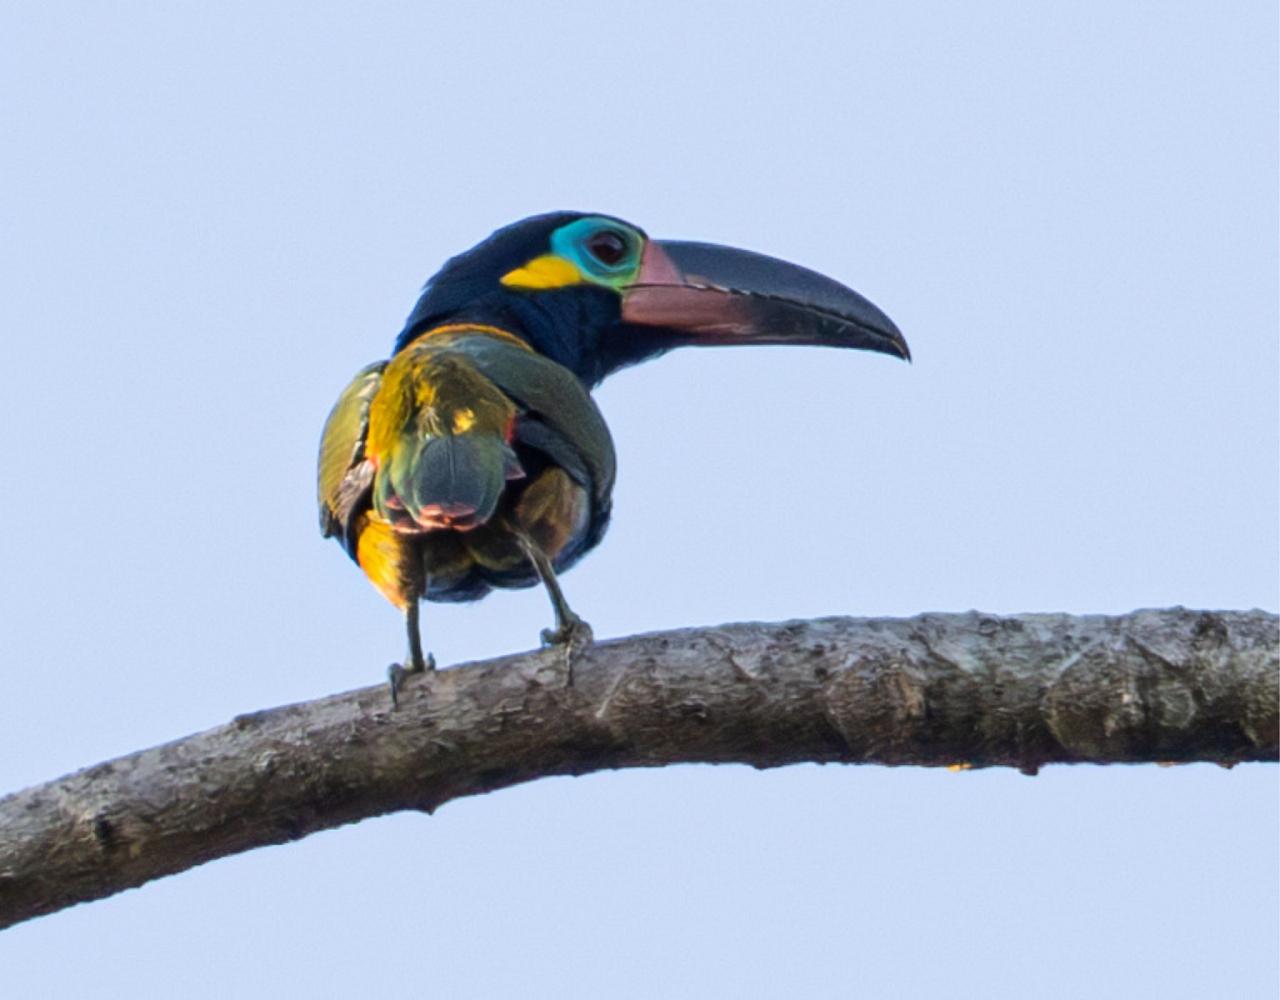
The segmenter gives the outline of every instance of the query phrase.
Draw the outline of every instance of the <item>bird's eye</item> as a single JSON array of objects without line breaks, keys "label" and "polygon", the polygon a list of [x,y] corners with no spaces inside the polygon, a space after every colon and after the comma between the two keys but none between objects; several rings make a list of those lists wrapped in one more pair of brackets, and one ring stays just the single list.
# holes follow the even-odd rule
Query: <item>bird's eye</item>
[{"label": "bird's eye", "polygon": [[613,229],[602,229],[592,234],[587,241],[586,246],[589,253],[598,261],[606,267],[616,267],[624,261],[628,254],[628,243],[624,235]]}]

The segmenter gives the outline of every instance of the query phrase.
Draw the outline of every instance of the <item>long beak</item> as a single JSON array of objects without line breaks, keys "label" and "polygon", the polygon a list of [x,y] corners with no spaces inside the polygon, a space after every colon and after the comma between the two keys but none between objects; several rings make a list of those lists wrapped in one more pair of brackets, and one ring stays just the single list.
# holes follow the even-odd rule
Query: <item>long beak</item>
[{"label": "long beak", "polygon": [[720,345],[739,344],[790,344],[819,345],[874,350],[910,360],[910,351],[902,334],[888,316],[861,295],[830,278],[797,265],[752,252],[706,243],[651,240],[645,247],[637,279],[623,293],[622,318],[627,323],[666,329],[684,344]]}]

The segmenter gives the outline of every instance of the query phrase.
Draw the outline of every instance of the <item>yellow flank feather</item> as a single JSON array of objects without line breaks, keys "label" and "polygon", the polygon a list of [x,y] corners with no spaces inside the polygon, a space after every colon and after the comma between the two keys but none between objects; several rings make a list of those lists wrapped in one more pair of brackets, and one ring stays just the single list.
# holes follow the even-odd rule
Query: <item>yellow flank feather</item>
[{"label": "yellow flank feather", "polygon": [[412,555],[412,546],[409,540],[399,535],[390,524],[370,510],[362,515],[358,526],[357,561],[369,579],[384,597],[399,609],[405,610],[416,597],[408,591],[408,572]]},{"label": "yellow flank feather", "polygon": [[533,290],[552,289],[581,284],[584,280],[581,272],[576,265],[561,257],[551,254],[546,254],[534,258],[526,264],[507,273],[500,280],[504,286],[515,288]]},{"label": "yellow flank feather", "polygon": [[570,541],[584,532],[589,514],[589,504],[586,491],[559,467],[552,467],[545,470],[525,491],[514,512],[516,522],[547,555],[555,559]]}]

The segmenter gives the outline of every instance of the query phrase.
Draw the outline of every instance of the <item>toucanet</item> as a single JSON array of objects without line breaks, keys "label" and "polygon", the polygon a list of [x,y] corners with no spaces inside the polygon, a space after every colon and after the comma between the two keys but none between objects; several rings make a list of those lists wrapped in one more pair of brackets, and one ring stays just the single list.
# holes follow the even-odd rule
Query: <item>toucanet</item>
[{"label": "toucanet", "polygon": [[611,436],[589,390],[614,371],[681,346],[793,344],[868,349],[910,360],[907,343],[890,318],[860,294],[816,272],[756,253],[711,244],[651,239],[635,225],[604,215],[559,211],[514,222],[450,261],[427,283],[387,359],[363,368],[341,394],[325,423],[317,465],[321,532],[337,538],[379,591],[406,615],[409,650],[407,660],[390,668],[393,698],[405,675],[435,666],[423,652],[419,626],[420,601],[471,601],[493,589],[545,584],[553,605],[556,626],[543,632],[544,643],[590,642],[590,627],[569,608],[556,577],[599,542],[609,522],[616,461]]}]

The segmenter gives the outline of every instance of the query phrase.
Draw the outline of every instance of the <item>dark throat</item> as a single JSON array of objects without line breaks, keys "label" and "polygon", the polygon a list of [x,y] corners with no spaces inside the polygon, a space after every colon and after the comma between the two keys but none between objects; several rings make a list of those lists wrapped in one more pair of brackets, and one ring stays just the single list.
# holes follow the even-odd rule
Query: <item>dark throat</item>
[{"label": "dark throat", "polygon": [[589,388],[616,370],[660,354],[677,344],[659,331],[626,325],[619,320],[619,295],[607,289],[577,286],[528,294],[502,290],[444,315],[415,316],[413,326],[406,326],[395,345],[396,352],[426,330],[444,323],[470,322],[498,327],[527,342],[534,350],[572,371]]}]

